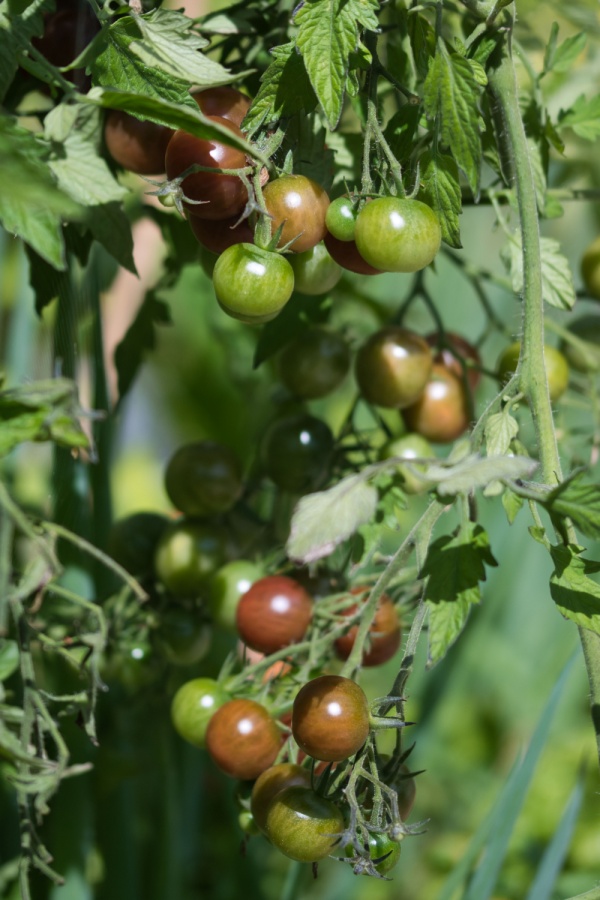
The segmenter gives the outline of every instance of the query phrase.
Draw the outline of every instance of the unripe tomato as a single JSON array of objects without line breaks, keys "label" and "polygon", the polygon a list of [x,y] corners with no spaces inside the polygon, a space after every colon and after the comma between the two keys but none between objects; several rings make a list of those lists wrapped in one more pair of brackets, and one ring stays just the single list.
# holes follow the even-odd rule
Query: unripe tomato
[{"label": "unripe tomato", "polygon": [[291,392],[302,399],[313,399],[325,396],[335,389],[344,379],[350,367],[350,352],[347,342],[336,332],[325,327],[315,326],[303,331],[283,348],[279,356],[279,370],[282,381]]},{"label": "unripe tomato", "polygon": [[334,438],[328,426],[321,420],[306,413],[282,418],[272,423],[265,433],[261,446],[261,456],[266,474],[282,489],[298,493],[305,493],[320,487],[328,476],[334,448]]},{"label": "unripe tomato", "polygon": [[342,813],[333,802],[320,796],[309,788],[299,786],[287,788],[279,792],[272,801],[268,812],[265,832],[272,844],[289,858],[302,862],[316,862],[333,852],[339,835],[344,832],[344,821]]},{"label": "unripe tomato", "polygon": [[[419,434],[408,434],[392,439],[385,444],[379,451],[379,458],[383,460],[396,457],[408,460],[435,458],[435,453],[429,441]],[[402,488],[408,494],[416,494],[424,492],[428,486],[425,478],[422,479],[407,467],[400,464],[397,469],[403,480]],[[416,464],[415,468],[425,473],[428,467]]]},{"label": "unripe tomato", "polygon": [[197,747],[201,748],[205,747],[206,733],[209,722],[216,710],[230,699],[228,694],[218,682],[209,678],[197,678],[186,682],[179,688],[173,699],[171,707],[171,718],[175,729],[182,738]]},{"label": "unripe tomato", "polygon": [[236,619],[237,630],[244,643],[251,648],[266,654],[273,653],[291,644],[296,643],[304,637],[312,619],[313,600],[300,584],[287,576],[274,575],[265,577],[255,582],[241,598],[237,608]]},{"label": "unripe tomato", "polygon": [[[247,190],[242,181],[237,175],[199,171],[184,178],[181,187],[186,198],[197,202],[185,204],[189,215],[212,220],[228,219],[241,213],[248,199]],[[238,169],[246,166],[246,157],[242,151],[227,145],[215,139],[208,140],[195,137],[182,130],[177,130],[171,139],[166,150],[165,161],[167,178],[171,181],[181,176],[190,166],[195,165],[217,169]],[[236,125],[221,117],[209,116],[209,120],[229,130],[238,137],[242,137],[242,133]]]},{"label": "unripe tomato", "polygon": [[326,236],[325,215],[330,202],[328,195],[320,185],[303,175],[285,175],[266,185],[263,194],[266,208],[271,217],[271,234],[275,233],[280,225],[284,225],[277,247],[282,247],[292,241],[289,249],[296,253],[301,253],[309,250],[321,241]]},{"label": "unripe tomato", "polygon": [[112,110],[107,113],[104,128],[104,140],[110,156],[125,169],[141,175],[159,175],[165,172],[165,156],[168,145],[174,133],[173,129],[148,121],[143,121],[122,110]]},{"label": "unripe tomato", "polygon": [[[393,658],[398,650],[401,640],[402,632],[397,611],[391,599],[387,594],[383,594],[378,602],[375,615],[369,630],[369,636],[362,657],[362,666],[371,667],[381,665]],[[343,635],[335,641],[335,652],[341,659],[345,660],[349,657],[354,645],[358,631],[358,624],[355,624]],[[353,615],[359,607],[354,603],[342,612],[347,616]],[[360,587],[352,589],[352,594],[363,594],[365,589]],[[364,597],[360,604],[365,603],[368,598]]]},{"label": "unripe tomato", "polygon": [[210,610],[215,623],[229,630],[236,630],[236,612],[241,596],[247,592],[254,583],[264,576],[264,569],[256,563],[246,560],[234,560],[219,569],[211,579],[209,587],[209,600]]},{"label": "unripe tomato", "polygon": [[291,265],[282,255],[262,249],[250,243],[241,243],[230,247],[218,258],[213,273],[213,284],[218,302],[224,311],[233,317],[249,324],[260,324],[275,318],[291,297],[294,286],[294,277]]},{"label": "unripe tomato", "polygon": [[209,722],[206,734],[206,746],[212,758],[220,769],[232,777],[244,780],[254,780],[275,761],[282,743],[282,735],[275,721],[262,705],[252,700],[237,698],[229,701],[218,709]]},{"label": "unripe tomato", "polygon": [[435,443],[450,443],[469,429],[470,419],[468,398],[462,380],[442,364],[437,363],[433,365],[430,378],[420,398],[413,404],[402,410],[402,415],[408,430],[416,433]]},{"label": "unripe tomato", "polygon": [[342,269],[333,259],[322,241],[313,247],[301,253],[290,254],[289,260],[294,271],[295,285],[295,290],[305,295],[314,296],[327,293],[338,283],[342,275]]},{"label": "unripe tomato", "polygon": [[[567,389],[569,380],[569,369],[567,361],[561,351],[550,345],[544,345],[544,358],[550,398],[552,402],[557,401]],[[506,347],[499,358],[497,369],[499,380],[504,383],[516,372],[521,346],[519,342],[514,342]]]},{"label": "unripe tomato", "polygon": [[370,265],[361,255],[354,240],[343,241],[338,239],[328,232],[324,238],[324,243],[330,255],[342,268],[357,274],[366,275],[374,275],[381,274],[381,270]]},{"label": "unripe tomato", "polygon": [[154,570],[154,557],[157,545],[162,535],[169,524],[169,519],[161,514],[150,512],[139,512],[118,520],[113,524],[109,533],[108,544],[109,555],[124,568],[132,574],[141,577],[150,576]]},{"label": "unripe tomato", "polygon": [[228,539],[226,531],[220,526],[211,522],[191,520],[181,520],[172,523],[164,532],[157,546],[155,557],[155,569],[158,578],[170,593],[178,597],[195,597],[204,592],[211,577],[227,560],[228,550]]},{"label": "unripe tomato", "polygon": [[466,364],[466,375],[471,391],[475,391],[481,381],[481,359],[478,351],[472,344],[460,335],[453,332],[446,332],[442,335],[437,331],[426,336],[426,340],[434,352],[434,362],[443,364],[460,378],[464,377],[464,370],[461,360]]},{"label": "unripe tomato", "polygon": [[[203,219],[191,214],[188,220],[193,234],[202,247],[215,254],[222,254],[228,247],[241,243],[253,243],[254,233],[247,218],[239,222],[239,216],[217,221]],[[207,274],[212,277],[216,258],[212,263],[211,269]]]},{"label": "unripe tomato", "polygon": [[299,747],[308,755],[316,759],[330,761],[341,761],[351,756],[361,748],[368,736],[370,728],[368,701],[360,686],[348,678],[334,675],[324,675],[310,681],[301,688],[294,701],[292,713],[292,733]]},{"label": "unripe tomato", "polygon": [[586,290],[590,297],[600,300],[600,235],[586,248],[581,261],[581,274]]},{"label": "unripe tomato", "polygon": [[[394,868],[398,862],[401,854],[401,844],[385,834],[375,833],[369,833],[368,850],[369,859],[374,863],[374,868],[380,875],[384,876]],[[356,850],[352,844],[348,844],[345,848],[345,854],[347,858],[354,858],[356,854]]]},{"label": "unripe tomato", "polygon": [[560,349],[566,358],[570,366],[581,372],[595,372],[600,370],[600,318],[596,315],[585,315],[569,324],[569,331],[583,343],[583,345],[575,345],[566,340],[561,341]]},{"label": "unripe tomato", "polygon": [[251,801],[251,810],[256,824],[261,831],[265,833],[269,809],[274,799],[281,791],[290,787],[301,787],[310,788],[311,784],[310,772],[298,765],[291,763],[280,763],[265,770],[257,779],[252,790]]},{"label": "unripe tomato", "polygon": [[417,334],[398,326],[390,325],[371,335],[358,351],[355,370],[358,384],[361,393],[370,403],[387,408],[403,408],[409,406],[422,394],[431,372],[432,364],[432,356],[430,348],[426,341]]},{"label": "unripe tomato", "polygon": [[221,117],[231,122],[238,127],[241,127],[242,122],[251,104],[251,99],[238,90],[229,86],[210,87],[200,91],[195,91],[192,95],[203,114],[209,117]]},{"label": "unripe tomato", "polygon": [[215,441],[204,440],[182,446],[173,454],[168,463],[165,474],[165,487],[168,495],[175,507],[188,516],[204,516],[228,511],[240,497],[243,487],[240,462],[234,453],[227,447]]},{"label": "unripe tomato", "polygon": [[168,662],[174,665],[181,666],[191,665],[201,660],[209,650],[211,641],[211,629],[208,623],[198,610],[171,608],[161,614],[156,639],[156,643]]},{"label": "unripe tomato", "polygon": [[358,213],[357,207],[349,197],[344,196],[333,200],[327,210],[326,217],[326,226],[328,231],[333,237],[339,241],[345,242],[354,241],[356,220]]},{"label": "unripe tomato", "polygon": [[411,273],[422,269],[432,262],[438,251],[441,243],[441,229],[438,218],[431,208],[419,201],[392,197],[374,199],[362,208],[356,220],[355,241],[360,254],[369,264],[384,271]]}]

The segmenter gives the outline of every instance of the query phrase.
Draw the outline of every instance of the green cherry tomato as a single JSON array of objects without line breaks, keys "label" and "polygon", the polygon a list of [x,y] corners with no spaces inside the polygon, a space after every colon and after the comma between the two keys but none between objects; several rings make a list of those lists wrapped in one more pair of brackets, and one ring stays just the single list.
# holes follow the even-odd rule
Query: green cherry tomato
[{"label": "green cherry tomato", "polygon": [[329,328],[314,326],[303,331],[282,349],[279,358],[279,370],[281,379],[290,392],[303,399],[313,399],[325,396],[335,389],[344,379],[350,367],[350,353],[348,345],[342,336]]},{"label": "green cherry tomato", "polygon": [[324,294],[337,285],[342,275],[342,268],[333,259],[322,241],[310,249],[300,253],[290,255],[289,260],[293,268],[295,281],[295,290],[303,294],[313,296]]},{"label": "green cherry tomato", "polygon": [[268,428],[261,445],[261,456],[266,474],[282,489],[298,493],[305,493],[319,487],[327,479],[334,448],[334,438],[328,426],[321,420],[306,413],[279,419]]},{"label": "green cherry tomato", "polygon": [[154,554],[159,540],[169,524],[169,519],[162,515],[151,512],[139,512],[116,521],[111,528],[109,535],[108,546],[109,555],[118,563],[130,573],[139,577],[151,575],[154,569]]},{"label": "green cherry tomato", "polygon": [[327,210],[325,221],[329,233],[334,236],[337,240],[346,242],[354,240],[356,220],[358,213],[356,206],[349,197],[340,197],[331,202]]},{"label": "green cherry tomato", "polygon": [[192,610],[173,608],[167,610],[161,615],[156,635],[156,643],[168,662],[174,665],[184,666],[194,664],[204,657],[210,648],[211,630],[207,620],[201,616],[199,610]]},{"label": "green cherry tomato", "polygon": [[[389,441],[380,449],[379,456],[381,460],[397,457],[408,460],[435,458],[434,450],[428,440],[419,434],[407,434]],[[397,470],[403,479],[403,489],[408,494],[417,494],[427,490],[428,484],[426,480],[421,478],[407,467],[400,464]],[[416,464],[415,469],[426,473],[428,467]]]},{"label": "green cherry tomato", "polygon": [[212,578],[209,587],[209,605],[214,622],[224,628],[236,632],[236,612],[241,596],[247,592],[253,584],[265,575],[264,569],[257,564],[247,560],[234,560],[219,569]]},{"label": "green cherry tomato", "polygon": [[581,271],[582,277],[586,290],[590,297],[600,300],[600,235],[586,248],[581,261]]},{"label": "green cherry tomato", "polygon": [[252,790],[251,799],[251,810],[256,824],[260,831],[265,832],[267,823],[268,812],[274,799],[282,790],[295,786],[310,788],[311,784],[311,778],[309,770],[292,763],[281,763],[270,767],[263,772],[256,781]]},{"label": "green cherry tomato", "polygon": [[590,314],[581,317],[570,324],[568,330],[579,342],[573,343],[567,340],[561,342],[560,349],[569,363],[575,370],[586,373],[600,371],[600,316]]},{"label": "green cherry tomato", "polygon": [[177,597],[195,597],[204,592],[211,577],[227,560],[228,550],[227,532],[220,526],[211,522],[188,520],[181,520],[173,523],[165,530],[157,546],[155,557],[155,569],[158,578],[169,592]]},{"label": "green cherry tomato", "polygon": [[360,255],[373,267],[385,271],[410,273],[420,270],[430,264],[438,252],[441,242],[441,230],[438,218],[431,208],[419,201],[392,197],[374,199],[363,207],[356,220],[355,240]]},{"label": "green cherry tomato", "polygon": [[242,491],[241,465],[236,455],[227,447],[214,441],[205,440],[181,446],[170,459],[165,472],[165,485],[167,493],[175,507],[189,516],[203,516],[225,512],[231,508],[239,497]]},{"label": "green cherry tomato", "polygon": [[[561,351],[550,345],[544,345],[544,359],[551,402],[557,401],[567,389],[569,380],[569,368],[567,360]],[[521,346],[519,342],[515,342],[505,348],[499,359],[497,369],[499,379],[504,383],[513,375],[517,368]]]},{"label": "green cherry tomato", "polygon": [[265,832],[273,845],[289,858],[302,862],[315,862],[331,854],[335,848],[338,838],[344,831],[344,820],[341,812],[332,801],[323,798],[307,787],[295,786],[280,791],[273,800],[268,811]]},{"label": "green cherry tomato", "polygon": [[242,831],[247,837],[251,837],[259,835],[261,832],[257,825],[251,812],[247,810],[242,810],[238,815],[238,823]]},{"label": "green cherry tomato", "polygon": [[224,311],[233,317],[249,324],[259,324],[273,319],[288,301],[294,289],[294,273],[289,261],[279,254],[265,250],[248,243],[238,243],[226,249],[217,260],[213,273],[213,283],[217,300]]},{"label": "green cherry tomato", "polygon": [[[401,855],[401,844],[384,834],[374,833],[369,833],[368,850],[369,858],[373,864],[376,871],[381,875],[385,875],[395,867]],[[349,844],[344,848],[345,856],[355,861],[354,869],[356,874],[366,874],[366,870],[353,845]]]},{"label": "green cherry tomato", "polygon": [[171,717],[174,728],[183,739],[197,747],[201,748],[205,747],[206,732],[211,718],[215,711],[230,699],[228,695],[220,684],[211,678],[197,678],[186,682],[178,690],[173,699],[171,707]]}]

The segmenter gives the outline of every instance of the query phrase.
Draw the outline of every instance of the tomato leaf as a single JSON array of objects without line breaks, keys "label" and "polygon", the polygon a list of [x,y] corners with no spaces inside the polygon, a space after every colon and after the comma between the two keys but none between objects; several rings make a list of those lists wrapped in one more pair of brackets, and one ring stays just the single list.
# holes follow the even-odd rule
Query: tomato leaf
[{"label": "tomato leaf", "polygon": [[[573,307],[576,297],[571,269],[568,260],[560,251],[560,243],[552,238],[540,237],[542,272],[542,288],[544,300],[550,305],[558,309],[569,310]],[[524,288],[523,271],[523,257],[520,233],[515,233],[503,250],[501,255],[510,273],[513,289],[518,294],[522,293]]]},{"label": "tomato leaf", "polygon": [[0,391],[0,456],[6,455],[12,448],[25,441],[43,442],[52,440],[61,445],[70,448],[87,447],[89,443],[79,421],[82,411],[79,405],[75,383],[65,378],[57,378],[7,390]]},{"label": "tomato leaf", "polygon": [[512,440],[516,437],[519,431],[519,426],[517,420],[512,416],[507,407],[501,412],[490,416],[486,423],[484,431],[488,456],[503,456],[508,454]]},{"label": "tomato leaf", "polygon": [[559,545],[551,547],[550,551],[555,568],[550,580],[550,593],[563,617],[573,621],[579,626],[600,634],[600,585],[589,576],[600,572],[600,563],[580,557],[582,548],[572,545]]},{"label": "tomato leaf", "polygon": [[310,81],[331,128],[335,128],[341,115],[351,53],[358,49],[360,28],[374,31],[378,30],[377,10],[379,6],[377,0],[305,0],[297,9],[294,22],[298,29],[296,44],[302,55]]},{"label": "tomato leaf", "polygon": [[285,116],[292,116],[299,112],[310,112],[315,108],[317,100],[309,80],[302,57],[297,51],[293,42],[271,49],[273,60],[261,78],[261,86],[244,120],[244,128],[251,136],[262,127],[270,124]]},{"label": "tomato leaf", "polygon": [[156,345],[155,325],[171,324],[169,306],[151,291],[146,296],[135,318],[115,351],[115,360],[118,376],[118,388],[119,396],[118,403],[120,404],[130,388],[134,380],[147,352],[153,350]]},{"label": "tomato leaf", "polygon": [[502,504],[506,514],[509,525],[512,525],[518,513],[522,507],[524,502],[522,498],[512,491],[510,488],[506,487],[502,495]]},{"label": "tomato leaf", "polygon": [[392,117],[385,128],[384,135],[394,155],[399,162],[403,163],[408,160],[414,150],[415,140],[421,115],[421,106],[407,103],[400,108]]},{"label": "tomato leaf", "polygon": [[351,536],[362,525],[367,523],[374,515],[378,499],[378,493],[375,487],[367,483],[363,474],[348,476],[328,490],[307,495],[299,501],[292,517],[290,533],[286,548],[289,558],[300,562],[308,563],[330,555],[337,545]]},{"label": "tomato leaf", "polygon": [[567,111],[561,111],[558,118],[558,126],[571,128],[580,138],[594,142],[600,135],[600,93],[588,100],[584,95],[580,95]]},{"label": "tomato leaf", "polygon": [[30,38],[41,35],[43,28],[42,8],[45,0],[35,0],[20,14],[15,15],[6,2],[0,3],[0,101],[3,100],[19,66],[19,58],[23,50],[28,49]]},{"label": "tomato leaf", "polygon": [[571,36],[566,39],[558,46],[557,41],[559,26],[555,21],[552,26],[551,35],[546,50],[544,58],[543,74],[553,71],[559,73],[569,71],[577,58],[583,51],[587,42],[587,35],[583,32]]},{"label": "tomato leaf", "polygon": [[479,524],[469,522],[465,527],[460,529],[452,536],[443,536],[430,545],[420,576],[428,579],[425,588],[424,599],[429,608],[429,640],[428,665],[431,666],[440,661],[464,628],[471,606],[481,602],[480,582],[487,580],[485,566],[496,566],[497,562],[491,552],[487,533]]},{"label": "tomato leaf", "polygon": [[450,246],[457,249],[463,247],[460,240],[459,217],[462,210],[461,190],[459,180],[458,166],[451,156],[430,151],[426,151],[420,159],[420,172],[423,198],[436,212],[440,221],[443,240]]},{"label": "tomato leaf", "polygon": [[121,205],[116,202],[94,205],[88,208],[87,224],[93,236],[113,257],[118,263],[132,273],[137,274],[135,263],[133,257],[133,237],[130,223]]},{"label": "tomato leaf", "polygon": [[429,464],[425,473],[427,480],[437,484],[436,491],[442,496],[449,496],[472,491],[479,488],[483,488],[497,480],[502,481],[507,480],[511,481],[530,476],[539,464],[530,458],[521,456],[490,456],[483,458],[475,455],[471,455],[451,465]]},{"label": "tomato leaf", "polygon": [[585,473],[576,473],[576,475],[559,485],[548,496],[539,500],[550,514],[569,518],[575,527],[588,537],[595,539],[600,539],[600,485],[581,482]]}]

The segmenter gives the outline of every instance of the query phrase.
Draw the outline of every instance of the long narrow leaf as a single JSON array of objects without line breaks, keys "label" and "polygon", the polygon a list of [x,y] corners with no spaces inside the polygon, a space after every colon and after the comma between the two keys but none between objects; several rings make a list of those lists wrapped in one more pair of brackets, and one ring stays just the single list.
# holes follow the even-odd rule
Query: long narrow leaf
[{"label": "long narrow leaf", "polygon": [[537,871],[534,881],[528,894],[526,900],[551,900],[555,883],[564,863],[571,841],[581,806],[584,788],[582,774],[580,774],[566,805],[558,827],[544,854]]}]

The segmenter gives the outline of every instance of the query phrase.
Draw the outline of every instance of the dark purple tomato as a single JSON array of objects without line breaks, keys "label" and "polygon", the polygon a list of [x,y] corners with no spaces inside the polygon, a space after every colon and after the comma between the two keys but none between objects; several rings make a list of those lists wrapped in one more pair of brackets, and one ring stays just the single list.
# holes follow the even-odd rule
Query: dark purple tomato
[{"label": "dark purple tomato", "polygon": [[[245,243],[252,244],[254,239],[254,232],[248,220],[244,218],[240,223],[239,216],[217,221],[204,219],[192,214],[188,220],[192,231],[199,243],[205,248],[215,254],[220,254],[234,244]],[[215,263],[208,274],[212,277]]]},{"label": "dark purple tomato", "polygon": [[374,275],[381,274],[381,270],[375,268],[365,261],[360,254],[354,240],[339,240],[331,234],[327,233],[324,238],[324,243],[331,257],[343,268],[354,273],[364,275]]},{"label": "dark purple tomato", "polygon": [[168,518],[157,513],[149,512],[139,512],[118,520],[112,526],[109,534],[108,551],[110,556],[132,574],[142,578],[151,575],[154,570],[154,557],[157,545],[163,533],[170,523]]},{"label": "dark purple tomato", "polygon": [[124,111],[112,110],[107,113],[104,128],[104,138],[107,150],[114,161],[129,171],[142,175],[159,175],[165,172],[165,155],[167,147],[174,133],[172,129],[147,121],[143,121]]},{"label": "dark purple tomato", "polygon": [[313,326],[301,332],[283,348],[279,356],[279,371],[282,382],[296,396],[303,399],[316,399],[327,395],[341,383],[349,371],[350,363],[350,352],[347,342],[339,333],[321,326]]},{"label": "dark purple tomato", "polygon": [[335,442],[329,427],[321,420],[306,413],[277,419],[268,429],[261,444],[261,456],[266,474],[282,489],[298,493],[304,493],[316,489],[323,484],[329,473]]},{"label": "dark purple tomato", "polygon": [[434,352],[434,362],[441,363],[456,374],[459,378],[463,378],[463,374],[466,370],[467,378],[471,391],[475,391],[481,381],[481,358],[478,351],[470,342],[460,335],[453,332],[445,332],[443,335],[437,331],[426,336],[426,340]]},{"label": "dark purple tomato", "polygon": [[231,122],[238,127],[241,127],[242,122],[251,104],[251,99],[238,90],[229,86],[219,86],[205,89],[201,91],[195,91],[192,95],[203,114],[209,117],[221,117]]}]

